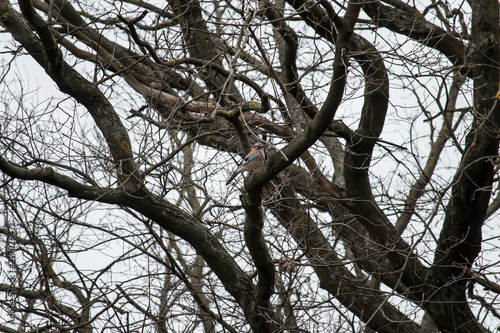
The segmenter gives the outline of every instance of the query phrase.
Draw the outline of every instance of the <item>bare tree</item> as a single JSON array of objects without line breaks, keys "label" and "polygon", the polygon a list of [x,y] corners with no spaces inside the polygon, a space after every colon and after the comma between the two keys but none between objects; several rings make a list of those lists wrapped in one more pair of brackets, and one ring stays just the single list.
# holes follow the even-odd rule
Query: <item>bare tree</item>
[{"label": "bare tree", "polygon": [[[1,246],[0,332],[50,331],[273,332],[490,332],[499,325],[498,212],[498,186],[500,25],[498,1],[437,2],[288,0],[232,1],[171,0],[167,3],[150,1],[109,1],[21,0],[16,4],[0,0],[4,46],[1,79],[0,150]],[[227,177],[255,141],[266,145],[266,161],[258,169],[225,185]],[[17,70],[29,56],[57,86],[51,97],[34,85],[32,72]]]}]

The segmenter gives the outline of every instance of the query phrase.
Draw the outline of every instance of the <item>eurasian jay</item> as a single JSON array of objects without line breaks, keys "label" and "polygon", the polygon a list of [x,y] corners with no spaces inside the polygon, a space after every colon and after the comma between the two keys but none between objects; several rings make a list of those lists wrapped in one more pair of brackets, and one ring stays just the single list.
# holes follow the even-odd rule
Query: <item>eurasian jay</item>
[{"label": "eurasian jay", "polygon": [[251,151],[247,154],[242,162],[236,169],[226,182],[227,186],[239,173],[246,171],[253,171],[263,164],[265,159],[265,154],[264,149],[261,149],[265,146],[259,143],[255,143],[251,148]]}]

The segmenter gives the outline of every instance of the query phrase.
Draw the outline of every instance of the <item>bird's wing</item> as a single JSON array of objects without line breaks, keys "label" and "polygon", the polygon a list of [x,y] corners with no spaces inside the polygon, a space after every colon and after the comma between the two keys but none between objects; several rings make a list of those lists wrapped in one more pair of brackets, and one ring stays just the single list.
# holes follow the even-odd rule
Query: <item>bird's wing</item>
[{"label": "bird's wing", "polygon": [[244,163],[248,163],[254,159],[256,155],[252,155],[254,156],[247,157],[244,159]]}]

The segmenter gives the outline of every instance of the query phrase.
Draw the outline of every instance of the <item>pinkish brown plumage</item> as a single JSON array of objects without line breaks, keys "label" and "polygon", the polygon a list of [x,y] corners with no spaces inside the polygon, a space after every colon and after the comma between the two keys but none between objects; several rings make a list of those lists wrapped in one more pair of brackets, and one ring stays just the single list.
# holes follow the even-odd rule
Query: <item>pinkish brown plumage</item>
[{"label": "pinkish brown plumage", "polygon": [[226,184],[227,185],[240,173],[247,171],[253,171],[263,164],[265,159],[264,145],[259,143],[255,143],[252,147],[250,152],[246,155],[243,161],[236,169],[227,181]]}]

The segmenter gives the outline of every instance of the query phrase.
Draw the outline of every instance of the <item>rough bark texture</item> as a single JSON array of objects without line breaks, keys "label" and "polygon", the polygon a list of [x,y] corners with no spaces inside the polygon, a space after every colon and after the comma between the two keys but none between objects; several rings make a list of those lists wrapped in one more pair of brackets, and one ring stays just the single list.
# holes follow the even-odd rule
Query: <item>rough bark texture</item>
[{"label": "rough bark texture", "polygon": [[[464,270],[471,267],[481,249],[482,235],[481,229],[485,218],[492,190],[494,168],[491,158],[498,155],[499,140],[497,135],[500,125],[500,119],[498,110],[498,92],[499,75],[497,67],[500,62],[500,55],[498,45],[500,41],[499,8],[497,1],[472,1],[473,14],[472,33],[473,48],[469,61],[473,67],[474,87],[474,122],[465,143],[465,151],[454,179],[454,184],[440,236],[432,269],[432,281],[438,289],[436,296],[431,298],[430,309],[439,328],[444,332],[484,332],[484,328],[476,321],[467,303],[466,294],[467,279],[463,278]],[[452,317],[447,316],[442,313],[451,313]]]},{"label": "rough bark texture", "polygon": [[[361,2],[354,0],[343,6],[324,0],[290,0],[274,2],[261,1],[256,9],[247,3],[208,4],[197,0],[171,0],[164,10],[142,1],[129,3],[151,11],[97,19],[78,11],[68,1],[20,1],[16,10],[7,0],[0,0],[0,21],[14,39],[44,70],[63,93],[85,107],[107,149],[94,165],[103,173],[100,163],[113,165],[99,181],[87,174],[87,164],[44,159],[15,149],[31,150],[15,137],[1,135],[0,168],[4,176],[0,195],[7,208],[25,199],[7,196],[11,182],[19,180],[63,190],[68,198],[107,204],[182,239],[196,257],[195,268],[176,263],[168,248],[161,247],[167,260],[158,260],[190,290],[206,331],[220,328],[233,332],[250,329],[254,332],[300,331],[292,298],[300,305],[300,290],[308,290],[310,281],[294,286],[295,258],[313,274],[324,298],[316,308],[341,305],[355,319],[351,329],[384,332],[426,332],[426,327],[437,327],[440,332],[488,332],[470,307],[472,281],[495,293],[500,287],[471,271],[482,247],[482,227],[493,206],[488,207],[497,178],[500,119],[500,49],[499,3],[495,0],[470,0],[472,31],[459,33],[447,22],[458,10],[443,18],[436,3],[422,12],[399,0]],[[377,44],[355,32],[362,22],[374,31],[386,29],[442,56],[435,63],[446,62],[454,76],[446,106],[437,114],[444,119],[437,141],[430,134],[431,147],[426,166],[420,169],[399,210],[383,200],[391,196],[378,193],[371,168],[377,154],[377,145],[390,155],[406,146],[381,140],[392,107],[390,95],[393,71]],[[419,255],[420,235],[406,235],[428,188],[441,152],[449,139],[459,146],[452,114],[458,112],[457,99],[468,94],[461,86],[467,79],[474,83],[473,100],[457,119],[470,119],[462,134],[466,142],[454,152],[463,154],[452,181],[436,197],[448,199],[435,245],[432,262]],[[41,239],[13,238],[16,243],[41,248],[45,287],[42,292],[0,283],[0,292],[15,290],[16,295],[31,302],[41,302],[76,327],[54,325],[46,329],[92,331],[92,303],[79,288],[59,279]],[[214,160],[228,152],[244,154],[255,140],[270,142],[265,164],[247,177],[240,195],[241,206],[231,206],[231,198],[213,199],[214,189],[205,185],[229,170],[222,162],[213,172],[207,159],[193,168],[197,155],[186,151],[182,168],[174,160],[183,149],[194,142],[218,151]],[[144,100],[141,109],[129,112],[136,122],[124,122],[104,91],[103,81],[119,77]],[[310,40],[320,39],[327,50],[316,63],[327,88],[308,87],[307,75],[315,69],[301,63],[301,43],[308,32]],[[353,125],[337,117],[354,71],[361,80],[363,104]],[[164,284],[159,315],[124,297],[160,330],[167,331],[169,282]],[[60,46],[107,74],[106,80],[89,81],[70,64]],[[156,148],[143,144],[145,152],[134,151],[130,136],[146,142],[166,132],[176,148],[165,156],[166,142],[158,138]],[[122,30],[137,51],[123,46],[98,31],[102,25]],[[78,311],[57,300],[50,286],[73,292],[83,310]],[[321,143],[336,142],[325,147],[339,175],[329,175],[315,153],[325,148]],[[426,323],[419,324],[392,301],[399,296],[413,311],[424,310]],[[169,50],[168,35],[147,34],[171,27],[178,36],[179,53]],[[241,231],[241,248],[223,238],[226,230]],[[225,9],[242,17],[224,27]],[[425,234],[436,215],[429,213],[422,221]],[[277,48],[270,58],[267,25]],[[143,23],[150,12],[157,14],[157,25]],[[292,241],[280,247],[273,238],[273,232],[281,232],[278,239]],[[285,270],[275,255],[292,258]],[[177,142],[179,133],[190,133],[190,142]],[[431,9],[437,12],[434,24],[425,17]],[[369,24],[358,18],[361,11],[371,18]],[[183,59],[163,59],[171,54],[182,54]],[[11,237],[7,227],[0,229],[0,236]],[[442,74],[443,87],[450,83],[449,75]],[[47,201],[34,208],[45,213]],[[300,21],[306,32],[297,30],[295,21]],[[222,205],[226,213],[210,214]],[[244,46],[251,45],[257,54],[251,55]],[[229,217],[241,208],[243,217]],[[177,191],[179,199],[174,204],[171,193]],[[1,324],[0,331],[16,331]],[[435,112],[420,105],[424,114]],[[230,325],[239,320],[244,323],[235,328]],[[435,97],[438,106],[445,94]],[[433,73],[444,69],[430,66]],[[191,305],[188,301],[181,306],[187,310]],[[283,275],[291,286],[283,286]],[[158,133],[147,132],[151,125]],[[260,81],[261,74],[270,81]]]}]

